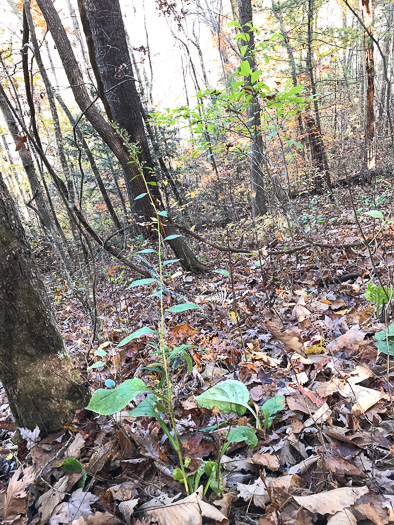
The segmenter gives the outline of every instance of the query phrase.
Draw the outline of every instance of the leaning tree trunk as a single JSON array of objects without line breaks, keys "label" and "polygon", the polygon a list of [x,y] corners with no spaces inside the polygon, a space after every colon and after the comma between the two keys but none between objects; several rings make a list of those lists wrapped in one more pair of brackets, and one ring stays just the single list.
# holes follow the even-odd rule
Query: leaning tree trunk
[{"label": "leaning tree trunk", "polygon": [[88,392],[67,353],[42,283],[39,278],[23,228],[10,195],[0,173],[0,302],[3,306],[0,310],[0,379],[3,384],[17,426],[33,430],[37,424],[43,434],[56,430],[71,422],[75,410],[84,406],[87,402]]},{"label": "leaning tree trunk", "polygon": [[363,33],[364,41],[365,59],[366,85],[366,134],[365,132],[367,167],[369,169],[374,169],[376,161],[375,148],[375,118],[374,105],[375,91],[374,78],[375,74],[374,59],[374,44],[369,35],[373,35],[374,27],[374,0],[360,0],[360,7],[364,29]]},{"label": "leaning tree trunk", "polygon": [[[118,0],[78,0],[78,4],[89,50],[89,54],[98,85],[102,85],[101,97],[109,119],[115,122],[120,131],[126,131],[131,143],[136,145],[139,151],[138,156],[146,181],[156,183],[156,179],[153,173],[153,163],[145,130],[143,118],[140,110],[141,104],[139,95],[137,91],[120,5]],[[158,186],[152,185],[151,193],[160,200]],[[126,181],[126,187],[133,192],[129,181]]]},{"label": "leaning tree trunk", "polygon": [[[262,169],[263,161],[263,144],[261,132],[260,104],[257,98],[254,94],[249,103],[247,110],[247,114],[251,137],[250,170],[252,197],[252,213],[253,217],[265,214],[267,210],[266,198],[264,186],[264,181]],[[253,26],[253,14],[251,0],[238,0],[239,21],[241,25],[243,33],[249,35],[249,41],[240,39],[239,46],[248,46],[244,57],[248,62],[252,71],[256,71],[256,66],[254,54],[255,50],[254,37],[254,33],[247,24],[251,23]],[[249,76],[249,86],[253,89],[253,85]]]},{"label": "leaning tree trunk", "polygon": [[[147,187],[141,175],[139,167],[130,154],[123,141],[104,118],[94,105],[87,90],[83,77],[65,30],[58,14],[51,0],[36,0],[45,19],[55,43],[65,70],[71,88],[76,101],[83,113],[117,158],[125,173],[128,184],[132,184],[133,195],[146,194],[135,202],[135,207],[139,209],[146,220],[150,222],[155,215],[155,211],[147,194],[152,186]],[[192,272],[204,271],[204,267],[198,260],[193,252],[180,236],[175,236],[168,241],[177,258],[179,258],[183,267]],[[167,236],[173,235],[176,231],[170,224],[166,223],[163,217],[163,233]]]}]

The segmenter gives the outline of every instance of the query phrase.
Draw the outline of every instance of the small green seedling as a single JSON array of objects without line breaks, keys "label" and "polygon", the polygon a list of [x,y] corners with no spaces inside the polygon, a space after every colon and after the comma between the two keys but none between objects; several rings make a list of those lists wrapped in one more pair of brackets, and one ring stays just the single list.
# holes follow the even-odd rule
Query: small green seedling
[{"label": "small green seedling", "polygon": [[262,405],[261,409],[264,419],[264,429],[266,430],[271,427],[274,420],[278,412],[285,409],[285,396],[277,396],[268,400]]},{"label": "small green seedling", "polygon": [[379,351],[387,355],[394,356],[394,325],[390,325],[387,329],[376,333],[375,337],[377,341],[376,345]]},{"label": "small green seedling", "polygon": [[366,293],[366,299],[376,305],[376,315],[379,316],[381,308],[384,304],[392,303],[394,299],[394,290],[389,287],[384,287],[375,285],[371,280],[368,285]]},{"label": "small green seedling", "polygon": [[[223,485],[221,473],[221,461],[227,449],[231,443],[240,442],[244,441],[251,449],[257,446],[258,441],[255,429],[249,427],[242,426],[231,429],[225,437],[225,442],[221,449],[219,461],[204,461],[197,471],[186,475],[186,481],[189,487],[191,493],[195,492],[200,485],[201,478],[204,474],[209,478],[205,485],[203,495],[205,495],[210,486],[216,494],[223,494]],[[177,468],[173,473],[174,480],[184,483],[184,479],[181,469]],[[190,458],[186,458],[184,466],[188,467],[190,463]]]}]

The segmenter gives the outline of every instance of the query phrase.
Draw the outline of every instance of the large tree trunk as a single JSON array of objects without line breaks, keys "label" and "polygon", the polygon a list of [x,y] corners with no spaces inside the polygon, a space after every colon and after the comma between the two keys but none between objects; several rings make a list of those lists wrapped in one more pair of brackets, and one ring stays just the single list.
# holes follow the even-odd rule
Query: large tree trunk
[{"label": "large tree trunk", "polygon": [[38,425],[43,434],[56,430],[71,422],[75,410],[84,406],[87,402],[88,392],[67,353],[48,301],[43,284],[39,278],[24,231],[9,193],[0,174],[0,302],[3,306],[0,310],[0,379],[5,389],[15,421],[17,426],[33,429]]},{"label": "large tree trunk", "polygon": [[[152,186],[147,187],[137,164],[131,156],[122,140],[96,108],[89,95],[83,77],[64,28],[57,12],[51,0],[36,0],[39,6],[54,40],[76,101],[82,111],[100,136],[106,143],[117,158],[125,173],[126,183],[132,187],[133,195],[138,196],[147,192]],[[168,241],[176,256],[180,260],[184,268],[192,272],[203,271],[204,267],[181,237],[177,237]],[[145,220],[151,223],[151,217],[155,217],[155,210],[148,196],[148,194],[133,203]],[[168,236],[176,232],[171,225],[163,224],[164,235]]]},{"label": "large tree trunk", "polygon": [[374,169],[376,161],[375,148],[375,118],[374,105],[375,91],[374,78],[375,74],[374,57],[374,44],[370,37],[374,30],[374,0],[360,0],[360,7],[364,28],[363,34],[364,38],[365,61],[366,81],[366,131],[365,135],[366,143],[367,169]]},{"label": "large tree trunk", "polygon": [[[138,156],[147,182],[156,182],[156,178],[153,173],[153,162],[149,148],[143,120],[140,110],[141,103],[136,87],[131,60],[129,53],[120,5],[118,0],[78,0],[81,18],[86,37],[93,68],[98,85],[102,85],[103,89],[100,94],[109,119],[114,120],[120,131],[126,131],[131,143],[136,145],[140,152]],[[152,186],[151,193],[160,200],[158,186]]]},{"label": "large tree trunk", "polygon": [[[263,164],[263,143],[261,133],[261,128],[260,105],[256,96],[252,96],[247,109],[247,113],[251,136],[250,166],[250,170],[252,197],[252,213],[253,217],[265,214],[267,210],[266,198],[264,186],[264,181],[262,168]],[[256,71],[256,66],[254,54],[255,50],[254,37],[254,33],[247,24],[251,23],[253,26],[253,14],[251,0],[238,0],[239,21],[242,27],[242,31],[250,37],[248,42],[242,39],[239,40],[239,46],[247,45],[247,50],[244,56],[248,62],[252,71]],[[248,83],[252,88],[252,82]]]}]

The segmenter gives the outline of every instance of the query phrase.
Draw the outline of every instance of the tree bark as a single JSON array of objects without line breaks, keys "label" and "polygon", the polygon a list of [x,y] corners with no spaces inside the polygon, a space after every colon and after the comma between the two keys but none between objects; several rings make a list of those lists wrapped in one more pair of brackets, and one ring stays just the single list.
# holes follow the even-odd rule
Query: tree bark
[{"label": "tree bark", "polygon": [[[18,151],[19,156],[27,176],[31,190],[32,198],[30,202],[34,201],[39,220],[49,241],[54,244],[62,264],[68,273],[72,271],[72,259],[66,255],[65,250],[67,247],[67,242],[59,223],[53,219],[47,205],[36,171],[31,153],[26,147],[21,147]],[[21,145],[18,139],[19,133],[19,128],[15,118],[8,104],[3,87],[0,83],[0,110],[7,124],[7,126],[16,146]],[[53,208],[54,219],[56,215]]]},{"label": "tree bark", "polygon": [[[97,67],[93,67],[98,85],[102,82],[102,88],[99,93],[107,113],[108,118],[116,123],[120,131],[125,130],[131,143],[135,145],[140,152],[138,156],[145,178],[147,182],[157,182],[153,170],[153,163],[145,130],[143,118],[140,111],[141,102],[136,87],[119,0],[78,0],[81,17],[91,59],[96,62]],[[160,201],[160,197],[157,185],[152,187],[151,193]],[[95,49],[91,50],[93,44]]]},{"label": "tree bark", "polygon": [[76,409],[85,406],[88,398],[88,392],[67,353],[47,298],[43,284],[39,278],[24,231],[9,193],[0,174],[0,302],[4,307],[0,309],[0,379],[3,384],[17,426],[33,430],[38,425],[43,435],[56,430],[71,422]]},{"label": "tree bark", "polygon": [[[44,228],[50,231],[54,230],[51,217],[47,208],[31,155],[30,151],[26,147],[22,146],[18,151],[19,156],[24,168],[30,184],[32,194],[37,206],[39,213],[39,218]],[[20,146],[21,145],[18,139],[19,133],[18,126],[4,96],[4,90],[2,85],[0,83],[0,109],[7,124],[7,126],[16,146]]]},{"label": "tree bark", "polygon": [[[66,179],[68,192],[68,204],[67,209],[70,226],[75,246],[76,257],[78,261],[85,292],[85,297],[83,303],[87,314],[90,318],[92,325],[97,333],[99,340],[104,341],[104,336],[100,319],[97,310],[97,304],[95,298],[95,280],[94,273],[89,266],[90,261],[86,247],[75,217],[71,212],[76,199],[75,197],[74,184],[71,175],[71,171],[65,154],[64,141],[57,110],[53,87],[49,79],[44,63],[43,63],[40,50],[36,36],[34,24],[30,8],[30,0],[25,0],[23,11],[23,22],[24,26],[23,41],[27,41],[27,37],[30,34],[35,53],[36,61],[47,93],[54,131],[57,149],[63,173]],[[28,47],[24,47],[22,56],[25,81],[28,80],[27,59]],[[38,131],[35,122],[35,115],[33,110],[31,118],[34,123],[33,127],[36,131],[36,139],[40,142]],[[31,109],[34,105],[32,98],[29,103]]]},{"label": "tree bark", "polygon": [[[260,105],[256,96],[252,96],[247,109],[247,114],[251,137],[250,166],[250,172],[252,196],[252,213],[253,217],[264,215],[267,211],[267,207],[262,168],[263,162],[263,144],[261,132],[261,128]],[[254,54],[255,50],[254,33],[247,24],[251,23],[253,26],[253,13],[251,0],[238,0],[239,21],[242,28],[242,32],[249,35],[249,41],[239,39],[239,46],[247,45],[247,49],[244,57],[248,62],[252,71],[256,71],[256,66]],[[249,77],[249,86],[252,87],[252,83]]]}]

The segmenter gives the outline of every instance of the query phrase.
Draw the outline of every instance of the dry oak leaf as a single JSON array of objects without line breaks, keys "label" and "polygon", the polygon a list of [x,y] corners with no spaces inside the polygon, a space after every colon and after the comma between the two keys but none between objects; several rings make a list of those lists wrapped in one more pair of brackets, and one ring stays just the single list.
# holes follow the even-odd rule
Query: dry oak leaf
[{"label": "dry oak leaf", "polygon": [[216,508],[202,500],[203,487],[201,486],[196,492],[180,501],[165,506],[149,509],[145,507],[143,510],[146,515],[156,520],[159,525],[202,525],[203,521],[203,517],[209,518],[219,523],[226,523],[228,518]]},{"label": "dry oak leaf", "polygon": [[369,519],[376,525],[385,525],[394,521],[394,514],[393,501],[394,497],[386,495],[379,495],[372,493],[363,496],[357,501],[357,505],[354,510],[355,515],[357,519],[362,520]]},{"label": "dry oak leaf", "polygon": [[90,506],[100,498],[89,492],[83,492],[82,488],[80,488],[73,492],[69,501],[61,503],[55,507],[54,512],[49,521],[49,525],[59,525],[68,524],[82,517],[86,520],[89,515],[93,513]]},{"label": "dry oak leaf", "polygon": [[299,412],[310,415],[309,414],[317,412],[319,410],[320,406],[315,403],[309,398],[301,394],[296,394],[291,396],[287,396],[286,399],[287,404],[290,410],[294,412]]},{"label": "dry oak leaf", "polygon": [[132,516],[133,512],[139,501],[139,499],[137,498],[121,502],[119,505],[119,509],[125,518],[126,523],[131,523]]},{"label": "dry oak leaf", "polygon": [[16,146],[15,151],[24,150],[26,149],[25,143],[26,145],[27,141],[27,137],[25,136],[16,136],[15,138],[18,142]]},{"label": "dry oak leaf", "polygon": [[85,445],[85,440],[81,434],[77,433],[72,443],[70,444],[65,453],[65,458],[74,458],[79,459],[81,455],[81,452]]},{"label": "dry oak leaf", "polygon": [[44,524],[48,522],[52,514],[55,507],[65,498],[66,492],[68,488],[68,480],[67,476],[63,476],[60,480],[57,481],[53,487],[39,497],[36,506],[39,512],[41,520]]},{"label": "dry oak leaf", "polygon": [[261,478],[259,478],[252,484],[246,485],[248,484],[237,483],[238,496],[246,501],[250,501],[253,497],[253,504],[264,509],[265,505],[271,500],[267,490],[266,486],[270,487],[275,490],[277,489],[283,492],[288,492],[291,487],[295,487],[299,485],[300,479],[297,475],[285,475],[278,478],[265,478],[265,485]]},{"label": "dry oak leaf", "polygon": [[232,493],[225,493],[221,499],[214,501],[215,506],[220,507],[220,511],[226,516],[228,516],[233,502],[236,498],[236,495]]},{"label": "dry oak leaf", "polygon": [[[357,511],[363,514],[365,518],[370,520],[376,525],[386,525],[389,521],[389,517],[387,512],[383,519],[375,509],[370,502],[369,504],[364,503],[357,506]],[[381,512],[383,509],[380,508],[379,511]]]},{"label": "dry oak leaf", "polygon": [[301,475],[308,471],[309,468],[317,463],[319,459],[319,456],[315,455],[316,456],[311,456],[307,458],[299,463],[289,468],[288,473],[289,474],[294,474]]},{"label": "dry oak leaf", "polygon": [[319,396],[324,398],[334,394],[343,390],[345,386],[345,382],[341,379],[335,376],[331,380],[325,383],[321,383],[315,387],[315,391]]},{"label": "dry oak leaf", "polygon": [[198,330],[191,327],[186,323],[184,323],[173,327],[169,329],[169,331],[172,337],[178,339],[186,339],[198,333]]},{"label": "dry oak leaf", "polygon": [[256,352],[252,354],[250,359],[252,362],[257,361],[261,361],[266,365],[271,367],[276,368],[280,365],[281,360],[279,359],[275,359],[271,357],[267,354],[262,352]]},{"label": "dry oak leaf", "polygon": [[360,331],[359,325],[355,325],[347,332],[329,343],[326,348],[326,352],[334,352],[338,351],[343,348],[345,348],[352,351],[357,349],[366,336],[366,332]]},{"label": "dry oak leaf", "polygon": [[277,456],[269,453],[255,453],[252,457],[248,459],[248,462],[255,465],[264,466],[268,468],[269,470],[274,471],[278,470],[280,466],[279,460]]},{"label": "dry oak leaf", "polygon": [[351,385],[347,384],[345,388],[341,392],[340,390],[340,395],[356,402],[354,404],[352,407],[352,413],[357,416],[365,412],[379,401],[382,396],[381,391],[375,390],[357,385]]},{"label": "dry oak leaf", "polygon": [[5,493],[3,515],[4,521],[9,521],[11,522],[17,519],[20,515],[25,513],[27,509],[27,494],[26,490],[30,484],[34,481],[35,476],[35,472],[31,467],[25,470],[21,479],[19,479],[22,472],[21,466],[14,474],[9,483],[6,494]]},{"label": "dry oak leaf", "polygon": [[295,332],[295,330],[292,331],[288,329],[283,331],[274,323],[267,320],[266,322],[266,326],[273,336],[290,348],[305,357],[306,355],[304,349],[304,344],[300,340],[298,336]]},{"label": "dry oak leaf", "polygon": [[324,425],[322,433],[330,437],[346,443],[350,443],[364,449],[368,445],[374,444],[376,446],[381,446],[385,448],[389,448],[390,444],[387,438],[383,434],[383,429],[376,428],[371,431],[361,431],[359,430],[354,433],[348,427],[340,427],[332,425]]},{"label": "dry oak leaf", "polygon": [[292,318],[300,322],[304,320],[307,317],[311,315],[311,312],[306,308],[305,297],[304,295],[301,295],[295,307],[293,308],[292,313]]},{"label": "dry oak leaf", "polygon": [[186,456],[192,458],[201,458],[208,457],[213,451],[214,447],[213,443],[203,440],[204,436],[200,433],[195,433],[197,434],[192,435],[183,446],[184,451]]},{"label": "dry oak leaf", "polygon": [[297,503],[311,512],[323,515],[328,514],[336,514],[353,505],[362,495],[366,494],[370,491],[366,485],[362,487],[344,487],[316,494],[312,494],[307,496],[293,496],[293,497]]},{"label": "dry oak leaf", "polygon": [[321,424],[325,422],[330,416],[332,412],[327,403],[324,403],[317,411],[312,414],[310,418],[309,418],[304,422],[304,426],[306,427],[310,427],[312,426]]},{"label": "dry oak leaf", "polygon": [[354,476],[365,477],[364,472],[360,468],[344,459],[340,457],[330,457],[324,460],[326,468],[339,476]]},{"label": "dry oak leaf", "polygon": [[126,481],[122,483],[113,486],[108,489],[111,493],[114,500],[123,501],[130,500],[137,493],[136,486],[135,482]]},{"label": "dry oak leaf", "polygon": [[94,514],[88,516],[87,519],[83,518],[82,516],[72,522],[72,525],[116,525],[122,523],[119,519],[111,514],[107,511],[103,512],[97,512]]}]

